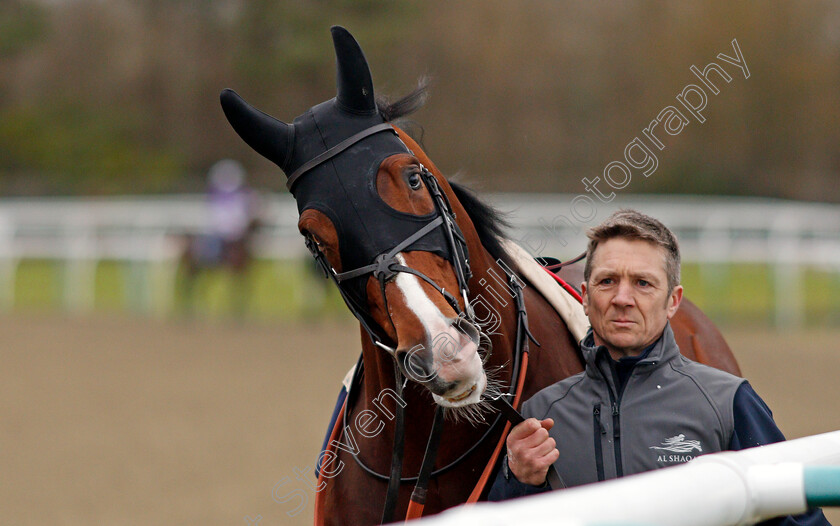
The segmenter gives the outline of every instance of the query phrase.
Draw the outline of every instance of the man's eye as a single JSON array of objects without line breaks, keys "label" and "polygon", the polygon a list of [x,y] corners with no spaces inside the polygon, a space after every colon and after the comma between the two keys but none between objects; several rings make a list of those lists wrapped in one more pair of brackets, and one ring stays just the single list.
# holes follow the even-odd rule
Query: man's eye
[{"label": "man's eye", "polygon": [[613,279],[611,278],[605,278],[601,280],[600,283],[604,285],[609,285],[613,283]]},{"label": "man's eye", "polygon": [[422,181],[420,175],[416,173],[414,173],[409,176],[408,181],[409,187],[413,190],[419,190],[422,185]]},{"label": "man's eye", "polygon": [[649,286],[649,282],[645,280],[639,280],[638,282],[639,286],[644,287],[645,287]]}]

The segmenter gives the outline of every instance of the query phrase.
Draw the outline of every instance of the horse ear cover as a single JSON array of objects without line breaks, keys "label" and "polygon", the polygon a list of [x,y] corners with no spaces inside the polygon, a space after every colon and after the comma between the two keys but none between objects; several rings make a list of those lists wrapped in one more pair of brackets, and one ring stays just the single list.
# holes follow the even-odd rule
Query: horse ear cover
[{"label": "horse ear cover", "polygon": [[[235,92],[229,88],[221,92],[220,101],[226,117],[239,136],[254,150],[280,167],[283,171],[288,173],[288,161],[293,148],[295,131],[294,126],[281,121],[251,106]],[[366,60],[359,44],[345,28],[334,25],[331,29],[337,63],[337,93],[336,100],[338,107],[352,114],[371,115],[377,112],[371,74]]]},{"label": "horse ear cover", "polygon": [[252,148],[260,154],[284,169],[292,147],[294,136],[294,127],[264,113],[251,106],[240,97],[237,93],[230,89],[226,89],[221,92],[220,99],[223,110],[230,124],[241,138]]},{"label": "horse ear cover", "polygon": [[331,30],[337,61],[337,101],[342,108],[355,113],[374,113],[376,109],[372,78],[369,67],[359,44],[345,28],[338,26],[333,26]]}]

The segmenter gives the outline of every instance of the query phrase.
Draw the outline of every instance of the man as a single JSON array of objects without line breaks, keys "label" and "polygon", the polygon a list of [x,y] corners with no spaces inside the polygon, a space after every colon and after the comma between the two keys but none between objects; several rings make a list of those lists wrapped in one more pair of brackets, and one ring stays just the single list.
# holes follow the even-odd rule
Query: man
[{"label": "man", "polygon": [[[657,220],[632,210],[621,210],[588,232],[589,242],[581,293],[591,328],[581,343],[586,371],[545,388],[523,404],[523,415],[530,418],[513,428],[507,440],[507,456],[491,490],[489,500],[499,500],[549,491],[545,474],[552,463],[567,486],[575,486],[687,462],[699,454],[741,449],[785,440],[773,420],[771,412],[745,380],[682,357],[669,323],[681,303],[683,289],[680,284],[680,254],[675,236]],[[828,524],[820,509],[803,515],[775,520],[784,524]]]}]

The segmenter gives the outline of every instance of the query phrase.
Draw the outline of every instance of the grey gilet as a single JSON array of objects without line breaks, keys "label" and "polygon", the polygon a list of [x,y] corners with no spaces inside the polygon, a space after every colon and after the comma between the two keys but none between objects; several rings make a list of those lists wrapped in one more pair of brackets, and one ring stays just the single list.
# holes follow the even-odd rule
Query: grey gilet
[{"label": "grey gilet", "polygon": [[691,361],[680,354],[671,327],[667,324],[662,336],[647,355],[637,363],[621,392],[617,391],[614,364],[605,346],[595,346],[591,329],[580,344],[586,363],[585,371],[543,389],[523,405],[523,415],[540,419],[551,417],[556,423],[549,433],[556,441],[560,456],[554,465],[568,487],[683,463],[698,455],[727,450],[734,430],[733,402],[736,391],[745,380],[725,372]]}]

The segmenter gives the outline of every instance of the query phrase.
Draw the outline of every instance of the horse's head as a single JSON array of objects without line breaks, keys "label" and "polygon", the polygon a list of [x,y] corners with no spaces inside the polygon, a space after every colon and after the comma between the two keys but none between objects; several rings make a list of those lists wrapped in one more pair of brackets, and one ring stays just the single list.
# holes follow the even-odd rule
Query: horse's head
[{"label": "horse's head", "polygon": [[259,153],[278,165],[288,175],[288,185],[297,202],[300,215],[299,228],[315,258],[336,282],[348,306],[366,330],[374,344],[393,354],[404,375],[427,387],[440,405],[460,408],[478,402],[488,383],[479,349],[490,344],[470,315],[466,295],[469,276],[468,247],[449,204],[450,188],[416,144],[387,122],[376,104],[369,67],[358,44],[344,28],[334,27],[332,33],[337,59],[337,97],[312,108],[288,125],[253,108],[228,89],[220,96],[226,116],[239,135]]}]

